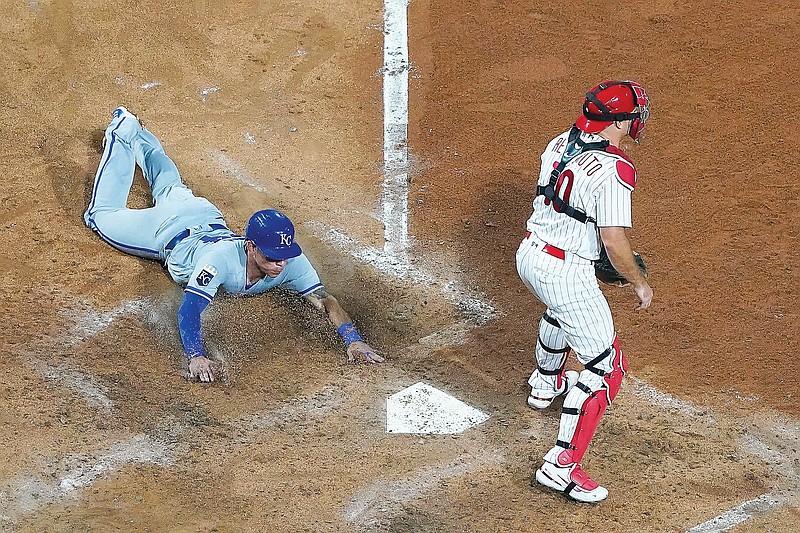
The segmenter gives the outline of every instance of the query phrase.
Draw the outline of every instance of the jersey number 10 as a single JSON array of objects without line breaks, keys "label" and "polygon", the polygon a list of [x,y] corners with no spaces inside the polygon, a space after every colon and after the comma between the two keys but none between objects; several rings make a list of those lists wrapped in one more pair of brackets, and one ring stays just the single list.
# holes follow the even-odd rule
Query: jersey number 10
[{"label": "jersey number 10", "polygon": [[[572,170],[567,169],[559,175],[558,179],[555,186],[555,194],[562,198],[562,199],[565,204],[569,204],[569,200],[571,193],[574,177]],[[564,210],[556,205],[553,205],[553,209],[560,213]],[[545,197],[544,203],[548,206],[553,202]]]}]

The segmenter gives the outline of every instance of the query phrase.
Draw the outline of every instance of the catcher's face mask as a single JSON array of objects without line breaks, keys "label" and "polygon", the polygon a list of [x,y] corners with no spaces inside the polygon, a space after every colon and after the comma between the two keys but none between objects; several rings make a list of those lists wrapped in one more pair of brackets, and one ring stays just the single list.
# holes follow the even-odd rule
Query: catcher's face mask
[{"label": "catcher's face mask", "polygon": [[637,144],[642,136],[644,131],[646,122],[649,118],[650,114],[649,105],[650,107],[650,100],[644,88],[636,82],[628,82],[634,94],[636,101],[636,107],[639,117],[632,121],[629,135]]}]

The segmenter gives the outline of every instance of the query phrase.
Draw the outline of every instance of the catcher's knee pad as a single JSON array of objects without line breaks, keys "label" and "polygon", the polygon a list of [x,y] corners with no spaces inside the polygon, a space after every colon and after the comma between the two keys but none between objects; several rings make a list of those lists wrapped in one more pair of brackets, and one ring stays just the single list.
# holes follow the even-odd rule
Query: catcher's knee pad
[{"label": "catcher's knee pad", "polygon": [[622,380],[627,371],[628,364],[625,356],[621,349],[618,338],[615,336],[612,346],[585,365],[587,370],[603,378],[608,401],[608,405],[614,400],[621,386]]},{"label": "catcher's knee pad", "polygon": [[[545,459],[557,464],[564,465],[580,462],[591,441],[600,421],[606,410],[618,393],[623,377],[627,370],[627,362],[616,338],[614,344],[607,350],[592,360],[580,374],[578,382],[565,398],[556,445]],[[605,372],[601,367],[610,367],[611,371]],[[607,361],[600,360],[601,355]]]},{"label": "catcher's knee pad", "polygon": [[535,351],[538,367],[543,370],[545,374],[550,375],[558,374],[564,366],[569,349],[563,332],[558,321],[546,313],[544,313],[540,321],[538,338]]},{"label": "catcher's knee pad", "polygon": [[570,349],[566,342],[564,333],[558,321],[546,313],[544,313],[540,322],[539,333],[535,350],[537,369],[533,372],[528,381],[533,391],[564,391],[564,370],[566,359]]}]

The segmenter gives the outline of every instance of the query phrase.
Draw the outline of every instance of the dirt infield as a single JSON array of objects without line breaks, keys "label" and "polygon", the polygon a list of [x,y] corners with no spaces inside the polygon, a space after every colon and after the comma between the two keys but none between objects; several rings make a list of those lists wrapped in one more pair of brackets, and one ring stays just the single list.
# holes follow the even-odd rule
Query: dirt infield
[{"label": "dirt infield", "polygon": [[[6,364],[0,419],[0,529],[14,532],[241,531],[531,532],[548,531],[792,531],[800,521],[798,286],[798,139],[791,129],[798,121],[800,8],[793,2],[636,0],[626,3],[416,0],[409,5],[409,224],[413,276],[391,276],[341,249],[330,235],[346,235],[352,253],[384,247],[381,201],[383,174],[383,3],[265,0],[199,1],[12,0],[0,7],[4,178],[0,194],[2,317],[0,352]],[[515,272],[514,253],[529,213],[539,152],[577,117],[584,90],[607,78],[633,78],[648,88],[654,109],[642,145],[625,147],[639,169],[631,239],[650,267],[655,297],[651,311],[634,313],[634,295],[624,289],[606,289],[632,370],[586,455],[585,468],[611,492],[600,506],[579,505],[530,484],[531,474],[555,437],[559,409],[533,413],[525,403],[540,306],[526,291]],[[125,104],[161,139],[191,188],[215,202],[238,231],[256,208],[277,207],[293,217],[304,250],[367,338],[389,358],[382,366],[348,365],[335,332],[296,296],[278,292],[257,298],[223,298],[203,315],[209,351],[226,364],[227,380],[209,387],[187,382],[175,315],[182,293],[158,264],[117,253],[88,230],[81,221],[100,156],[100,137],[114,107]],[[421,380],[491,415],[486,422],[457,436],[387,434],[386,397]],[[149,194],[139,178],[130,205],[146,207]]]}]

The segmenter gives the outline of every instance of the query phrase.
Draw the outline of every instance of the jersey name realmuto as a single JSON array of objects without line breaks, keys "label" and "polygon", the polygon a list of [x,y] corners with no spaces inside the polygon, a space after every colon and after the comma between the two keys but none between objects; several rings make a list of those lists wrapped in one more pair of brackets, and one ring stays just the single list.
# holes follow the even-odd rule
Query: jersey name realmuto
[{"label": "jersey name realmuto", "polygon": [[[599,256],[599,233],[597,228],[611,226],[632,227],[631,195],[636,183],[636,171],[634,165],[619,149],[612,146],[605,151],[593,150],[587,151],[574,158],[567,164],[559,177],[555,191],[566,203],[583,212],[592,219],[585,224],[556,210],[553,204],[542,195],[538,195],[533,201],[533,212],[526,225],[527,229],[539,239],[549,244],[588,260],[596,260]],[[538,184],[544,186],[549,183],[552,171],[560,162],[567,143],[569,130],[553,139],[541,156],[541,167]],[[594,134],[581,133],[581,139],[586,142],[601,142],[602,138]]]}]

